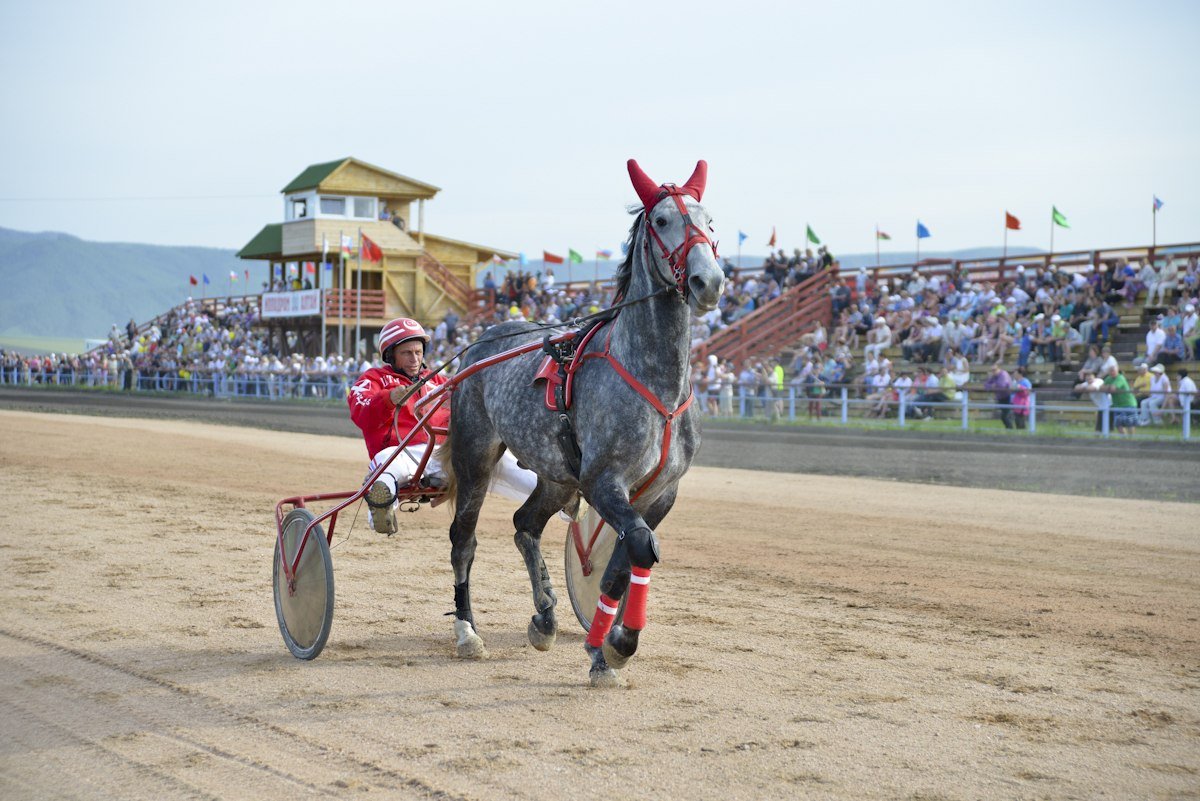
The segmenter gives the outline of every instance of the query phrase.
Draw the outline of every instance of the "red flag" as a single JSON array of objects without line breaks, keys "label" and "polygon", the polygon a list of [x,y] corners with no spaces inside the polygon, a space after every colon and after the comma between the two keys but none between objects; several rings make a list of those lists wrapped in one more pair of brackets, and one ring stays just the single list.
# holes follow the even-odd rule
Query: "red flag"
[{"label": "red flag", "polygon": [[381,248],[364,234],[362,237],[362,256],[369,261],[376,262],[381,261],[383,256]]},{"label": "red flag", "polygon": [[774,225],[772,229],[772,234],[768,243],[768,247],[774,248],[776,245],[776,231]]},{"label": "red flag", "polygon": [[1020,220],[1006,211],[1005,213],[1006,219],[1006,228],[1013,230],[1020,230]]},{"label": "red flag", "polygon": [[543,262],[551,264],[564,264],[564,257],[553,254],[547,251],[543,251]]},{"label": "red flag", "polygon": [[195,276],[189,276],[189,281],[192,286],[196,286],[199,282]]},{"label": "red flag", "polygon": [[316,270],[315,263],[311,262],[305,262],[305,269],[306,273],[311,274],[315,274]]}]

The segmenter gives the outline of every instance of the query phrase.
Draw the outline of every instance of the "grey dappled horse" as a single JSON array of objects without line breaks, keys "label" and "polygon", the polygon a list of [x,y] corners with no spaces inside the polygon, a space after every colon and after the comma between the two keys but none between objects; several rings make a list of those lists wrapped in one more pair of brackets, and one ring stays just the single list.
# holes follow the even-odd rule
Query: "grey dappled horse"
[{"label": "grey dappled horse", "polygon": [[[536,490],[514,515],[515,541],[530,574],[535,612],[528,629],[529,641],[540,650],[549,650],[556,638],[555,596],[539,545],[545,524],[561,509],[572,505],[578,491],[618,533],[618,541],[600,584],[603,595],[618,605],[631,581],[646,586],[650,567],[659,559],[654,531],[675,502],[678,482],[687,470],[700,443],[698,411],[690,405],[690,315],[714,309],[721,295],[724,277],[708,234],[712,220],[700,203],[708,169],[702,160],[684,186],[654,184],[631,159],[627,167],[642,204],[631,228],[627,255],[616,275],[619,301],[630,302],[578,352],[571,415],[582,457],[577,477],[556,440],[560,423],[544,402],[544,390],[532,381],[544,353],[536,350],[485,368],[463,380],[454,392],[449,433],[442,459],[456,487],[456,511],[450,530],[455,587],[457,649],[459,657],[483,657],[483,643],[474,629],[468,581],[476,547],[476,525],[493,468],[505,448],[539,477]],[[593,685],[618,683],[616,672],[636,650],[638,634],[627,605],[625,625],[613,627],[601,644],[608,622],[593,622],[586,649],[591,659],[590,676]],[[545,335],[531,323],[515,322],[494,326],[468,351],[461,368]],[[621,366],[635,380],[631,383],[618,372]],[[613,362],[602,356],[606,346]]]}]

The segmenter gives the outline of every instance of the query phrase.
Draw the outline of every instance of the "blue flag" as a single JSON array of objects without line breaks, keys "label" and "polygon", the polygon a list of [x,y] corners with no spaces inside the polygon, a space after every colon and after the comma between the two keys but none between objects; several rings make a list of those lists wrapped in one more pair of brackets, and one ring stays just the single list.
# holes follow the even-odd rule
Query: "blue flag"
[{"label": "blue flag", "polygon": [[918,219],[916,230],[916,234],[918,238],[929,238],[931,235],[929,230]]},{"label": "blue flag", "polygon": [[1164,204],[1157,196],[1153,196],[1153,211],[1156,212],[1161,209]]},{"label": "blue flag", "polygon": [[324,268],[327,272],[332,270],[332,262],[328,261],[324,262]]},{"label": "blue flag", "polygon": [[204,273],[203,275],[202,273],[203,283],[205,285],[209,285],[210,281],[206,273]]},{"label": "blue flag", "polygon": [[520,252],[518,255],[518,260],[519,266],[523,267],[527,266],[527,258],[524,252]]},{"label": "blue flag", "polygon": [[740,230],[738,232],[738,241],[739,247],[749,236]]}]

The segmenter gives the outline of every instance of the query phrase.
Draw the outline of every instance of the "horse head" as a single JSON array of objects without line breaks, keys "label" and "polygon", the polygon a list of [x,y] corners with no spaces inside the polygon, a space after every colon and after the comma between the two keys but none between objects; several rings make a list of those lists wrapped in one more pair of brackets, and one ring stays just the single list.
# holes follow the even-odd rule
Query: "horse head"
[{"label": "horse head", "polygon": [[706,185],[707,163],[701,159],[690,178],[681,186],[670,184],[658,185],[644,173],[635,160],[630,159],[627,164],[631,180],[645,211],[644,224],[646,234],[642,236],[648,262],[662,281],[675,287],[694,312],[703,313],[717,307],[723,287],[724,274],[717,259],[716,248],[706,232],[711,232],[711,217],[700,203]]}]

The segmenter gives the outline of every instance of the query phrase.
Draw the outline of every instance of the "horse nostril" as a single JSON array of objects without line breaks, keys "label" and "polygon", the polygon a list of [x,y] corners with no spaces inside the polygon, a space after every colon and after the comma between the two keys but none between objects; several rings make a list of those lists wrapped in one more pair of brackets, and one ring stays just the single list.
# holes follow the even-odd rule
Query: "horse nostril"
[{"label": "horse nostril", "polygon": [[703,277],[698,275],[692,275],[689,279],[689,286],[692,293],[698,295],[706,293],[709,290],[710,282]]}]

